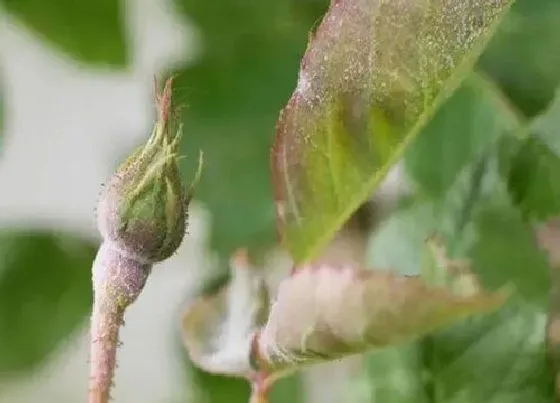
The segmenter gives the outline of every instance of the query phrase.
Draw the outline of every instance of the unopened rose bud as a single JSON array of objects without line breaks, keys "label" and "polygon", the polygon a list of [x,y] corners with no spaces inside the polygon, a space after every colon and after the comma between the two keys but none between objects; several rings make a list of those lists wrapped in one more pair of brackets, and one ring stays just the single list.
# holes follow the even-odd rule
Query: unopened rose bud
[{"label": "unopened rose bud", "polygon": [[105,241],[109,242],[124,255],[149,263],[159,262],[171,256],[181,244],[186,230],[187,208],[192,195],[181,183],[178,164],[181,133],[181,125],[176,123],[171,115],[171,79],[166,82],[163,92],[158,99],[158,108],[159,116],[152,134],[145,145],[138,148],[118,169],[109,182],[99,202],[98,209],[98,227]]},{"label": "unopened rose bud", "polygon": [[200,154],[199,167],[195,179],[187,191],[181,183],[178,164],[181,127],[175,123],[171,111],[171,80],[167,80],[162,96],[157,96],[159,115],[152,134],[146,144],[136,150],[118,169],[109,182],[99,201],[98,210],[98,224],[103,240],[92,266],[92,277],[94,296],[91,324],[89,403],[108,403],[116,363],[119,329],[123,322],[126,309],[139,297],[154,264],[171,256],[180,245],[184,237],[188,212],[188,206],[201,173],[202,159]]}]

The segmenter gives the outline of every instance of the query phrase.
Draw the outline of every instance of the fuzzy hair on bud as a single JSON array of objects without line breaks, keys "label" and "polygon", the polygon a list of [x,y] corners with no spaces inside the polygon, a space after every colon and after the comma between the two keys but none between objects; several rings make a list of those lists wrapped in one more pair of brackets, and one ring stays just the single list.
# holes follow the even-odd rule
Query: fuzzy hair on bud
[{"label": "fuzzy hair on bud", "polygon": [[137,258],[148,263],[155,263],[166,259],[172,255],[182,242],[186,228],[188,202],[190,201],[189,192],[182,185],[178,167],[179,150],[182,128],[180,124],[175,124],[171,118],[173,114],[171,110],[172,79],[166,82],[162,95],[157,97],[158,105],[158,120],[148,141],[134,152],[118,169],[109,182],[99,201],[98,210],[98,225],[103,238],[112,243],[119,251],[128,256]]}]

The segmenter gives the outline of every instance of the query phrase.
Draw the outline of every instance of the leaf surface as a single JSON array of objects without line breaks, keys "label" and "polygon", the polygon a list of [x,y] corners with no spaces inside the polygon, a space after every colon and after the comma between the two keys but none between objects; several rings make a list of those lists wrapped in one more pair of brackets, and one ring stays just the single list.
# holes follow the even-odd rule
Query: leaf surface
[{"label": "leaf surface", "polygon": [[507,297],[506,291],[488,294],[478,289],[457,289],[453,291],[450,287],[430,286],[418,276],[400,276],[390,271],[357,271],[349,267],[339,268],[323,266],[300,268],[297,272],[281,283],[276,299],[272,307],[268,321],[259,334],[258,355],[259,363],[270,373],[289,371],[305,365],[338,359],[350,355],[403,343],[469,316],[494,310],[501,306]]},{"label": "leaf surface", "polygon": [[302,61],[296,90],[278,118],[275,143],[272,152],[272,166],[278,224],[284,244],[298,263],[313,258],[348,218],[370,195],[402,153],[407,144],[429,120],[436,109],[457,87],[474,62],[511,2],[507,0],[428,0],[416,2],[405,0],[334,0],[322,22],[312,37]]},{"label": "leaf surface", "polygon": [[184,314],[182,327],[183,341],[191,360],[200,368],[210,373],[250,379],[254,373],[250,360],[250,353],[253,334],[261,324],[265,323],[268,312],[268,290],[259,270],[249,264],[244,252],[240,252],[231,260],[232,278],[230,284],[220,290],[215,294],[195,300],[187,309]]}]

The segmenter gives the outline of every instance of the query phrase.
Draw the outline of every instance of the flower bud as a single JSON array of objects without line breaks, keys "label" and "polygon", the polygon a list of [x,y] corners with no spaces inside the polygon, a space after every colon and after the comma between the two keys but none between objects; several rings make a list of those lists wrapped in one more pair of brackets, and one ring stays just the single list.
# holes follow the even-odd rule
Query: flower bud
[{"label": "flower bud", "polygon": [[196,183],[200,175],[202,159],[199,159],[199,168],[195,180],[188,191],[182,185],[178,167],[179,149],[182,128],[171,115],[171,78],[166,83],[162,96],[156,96],[158,105],[158,118],[151,136],[145,144],[137,149],[118,169],[109,182],[99,201],[98,210],[98,227],[103,238],[124,255],[148,263],[155,263],[166,259],[174,253],[181,243],[185,234],[188,215],[187,209]]}]

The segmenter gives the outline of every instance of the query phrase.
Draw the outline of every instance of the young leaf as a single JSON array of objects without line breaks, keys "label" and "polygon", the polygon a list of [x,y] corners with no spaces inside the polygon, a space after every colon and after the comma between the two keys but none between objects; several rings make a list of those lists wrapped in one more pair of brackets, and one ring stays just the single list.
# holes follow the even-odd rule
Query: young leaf
[{"label": "young leaf", "polygon": [[269,305],[268,291],[261,272],[256,268],[251,266],[244,251],[240,251],[231,259],[232,278],[231,283],[214,295],[199,299],[189,306],[183,316],[182,328],[183,342],[192,361],[200,368],[211,373],[250,379],[255,375],[250,360],[250,351],[254,333],[266,320]]},{"label": "young leaf", "polygon": [[260,365],[266,372],[278,375],[308,364],[338,359],[345,356],[401,343],[420,336],[474,314],[492,311],[502,305],[508,295],[504,292],[487,294],[479,290],[466,294],[455,294],[449,288],[428,286],[419,276],[400,276],[390,272],[374,271],[357,271],[349,267],[338,268],[323,266],[301,268],[281,284],[267,323],[259,334],[256,354]]},{"label": "young leaf", "polygon": [[417,2],[406,0],[383,1],[377,0],[333,0],[328,12],[310,42],[302,61],[297,87],[278,120],[275,144],[272,151],[272,164],[279,229],[285,244],[297,263],[310,259],[324,246],[358,206],[368,198],[410,141],[429,119],[438,106],[453,92],[476,59],[495,27],[510,5],[511,0],[433,0]]}]

